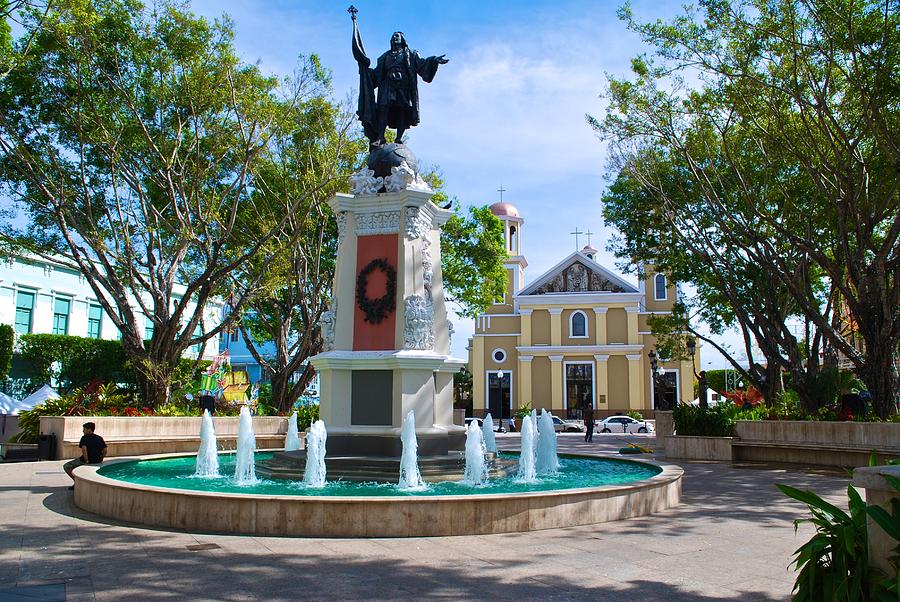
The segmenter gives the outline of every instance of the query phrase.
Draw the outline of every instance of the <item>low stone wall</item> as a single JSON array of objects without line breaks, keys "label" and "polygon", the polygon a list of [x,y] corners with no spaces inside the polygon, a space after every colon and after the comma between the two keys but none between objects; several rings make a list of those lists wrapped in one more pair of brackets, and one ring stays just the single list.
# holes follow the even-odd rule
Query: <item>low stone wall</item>
[{"label": "low stone wall", "polygon": [[665,437],[664,445],[666,450],[667,458],[672,459],[706,460],[713,461],[732,461],[732,437],[675,436]]},{"label": "low stone wall", "polygon": [[[72,417],[40,417],[40,433],[56,435],[56,459],[70,459],[79,456],[78,443],[82,435],[82,425],[88,421],[96,423],[96,432],[108,443],[108,456],[139,455],[196,451],[199,440],[201,417],[147,417],[76,416]],[[287,417],[255,416],[252,420],[258,448],[263,449],[281,447],[287,430]],[[213,417],[216,435],[222,449],[232,449],[237,437],[239,417]]]},{"label": "low stone wall", "polygon": [[789,463],[842,467],[858,467],[868,465],[870,455],[875,452],[877,460],[881,462],[900,457],[900,423],[832,422],[804,421],[737,421],[735,428],[733,459],[743,461]]},{"label": "low stone wall", "polygon": [[735,427],[735,436],[743,440],[794,443],[817,443],[825,445],[850,445],[873,449],[897,448],[900,443],[900,423],[803,421],[762,421],[737,421]]}]

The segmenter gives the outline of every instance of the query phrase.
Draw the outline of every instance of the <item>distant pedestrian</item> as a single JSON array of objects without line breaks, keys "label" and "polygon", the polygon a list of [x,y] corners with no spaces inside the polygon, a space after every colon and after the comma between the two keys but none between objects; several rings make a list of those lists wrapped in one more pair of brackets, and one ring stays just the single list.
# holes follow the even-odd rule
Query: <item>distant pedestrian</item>
[{"label": "distant pedestrian", "polygon": [[583,407],[582,412],[583,418],[586,429],[585,436],[585,442],[592,442],[592,440],[594,429],[594,411],[592,405],[587,404]]},{"label": "distant pedestrian", "polygon": [[[66,473],[74,480],[73,472],[76,467],[86,464],[101,464],[107,453],[107,446],[103,438],[95,433],[95,423],[91,422],[83,423],[83,435],[79,443],[79,447],[81,452],[80,456],[66,463],[63,467]],[[74,484],[68,488],[74,491]]]},{"label": "distant pedestrian", "polygon": [[509,432],[516,432],[515,419],[514,417],[510,417],[508,420],[508,428]]}]

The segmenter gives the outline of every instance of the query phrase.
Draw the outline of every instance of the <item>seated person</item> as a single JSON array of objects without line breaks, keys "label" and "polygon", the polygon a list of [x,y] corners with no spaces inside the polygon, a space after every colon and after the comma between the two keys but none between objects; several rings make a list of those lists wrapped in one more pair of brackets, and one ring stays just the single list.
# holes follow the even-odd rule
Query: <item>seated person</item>
[{"label": "seated person", "polygon": [[[74,482],[73,472],[76,467],[86,464],[100,464],[107,453],[107,446],[103,438],[95,433],[95,423],[88,422],[83,425],[83,435],[79,443],[79,447],[81,451],[81,456],[67,462],[63,467],[65,471]],[[68,488],[74,491],[74,484]]]}]

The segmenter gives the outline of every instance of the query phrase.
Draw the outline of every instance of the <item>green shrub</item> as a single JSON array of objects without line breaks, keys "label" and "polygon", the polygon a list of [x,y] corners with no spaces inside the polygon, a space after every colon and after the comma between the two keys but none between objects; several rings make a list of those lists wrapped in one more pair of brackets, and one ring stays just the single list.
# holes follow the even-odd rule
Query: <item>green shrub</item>
[{"label": "green shrub", "polygon": [[741,411],[730,403],[720,403],[714,406],[707,408],[685,404],[678,405],[673,412],[673,418],[675,430],[678,435],[728,437],[733,436],[735,422]]},{"label": "green shrub", "polygon": [[630,410],[626,415],[634,419],[639,421],[643,421],[644,419],[643,415],[639,411],[635,410]]},{"label": "green shrub", "polygon": [[60,390],[71,391],[84,386],[93,381],[117,383],[131,387],[136,382],[120,341],[51,334],[25,334],[20,337],[20,350],[19,355],[25,370],[24,377],[29,378],[32,389],[55,380],[60,383]]},{"label": "green shrub", "polygon": [[14,331],[11,325],[4,324],[0,324],[0,381],[4,380],[8,375],[11,368],[13,354],[14,336]]},{"label": "green shrub", "polygon": [[308,406],[302,406],[297,408],[298,418],[298,429],[302,431],[308,428],[311,424],[319,419],[319,405],[310,405]]}]

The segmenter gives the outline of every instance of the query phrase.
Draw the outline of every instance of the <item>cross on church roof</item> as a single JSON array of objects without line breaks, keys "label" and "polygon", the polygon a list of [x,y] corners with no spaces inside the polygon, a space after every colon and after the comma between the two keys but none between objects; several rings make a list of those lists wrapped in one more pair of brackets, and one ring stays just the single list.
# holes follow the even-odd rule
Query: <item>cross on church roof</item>
[{"label": "cross on church roof", "polygon": [[591,238],[590,238],[593,233],[589,230],[584,233],[587,237],[588,238],[587,245],[590,246],[591,244]]},{"label": "cross on church roof", "polygon": [[579,250],[579,246],[578,237],[580,234],[584,234],[584,232],[580,231],[577,226],[574,231],[569,234],[574,235],[575,235],[575,248],[577,252]]},{"label": "cross on church roof", "polygon": [[499,187],[498,191],[500,194],[500,202],[503,202],[503,192],[507,191],[505,190],[501,183],[500,189]]}]

